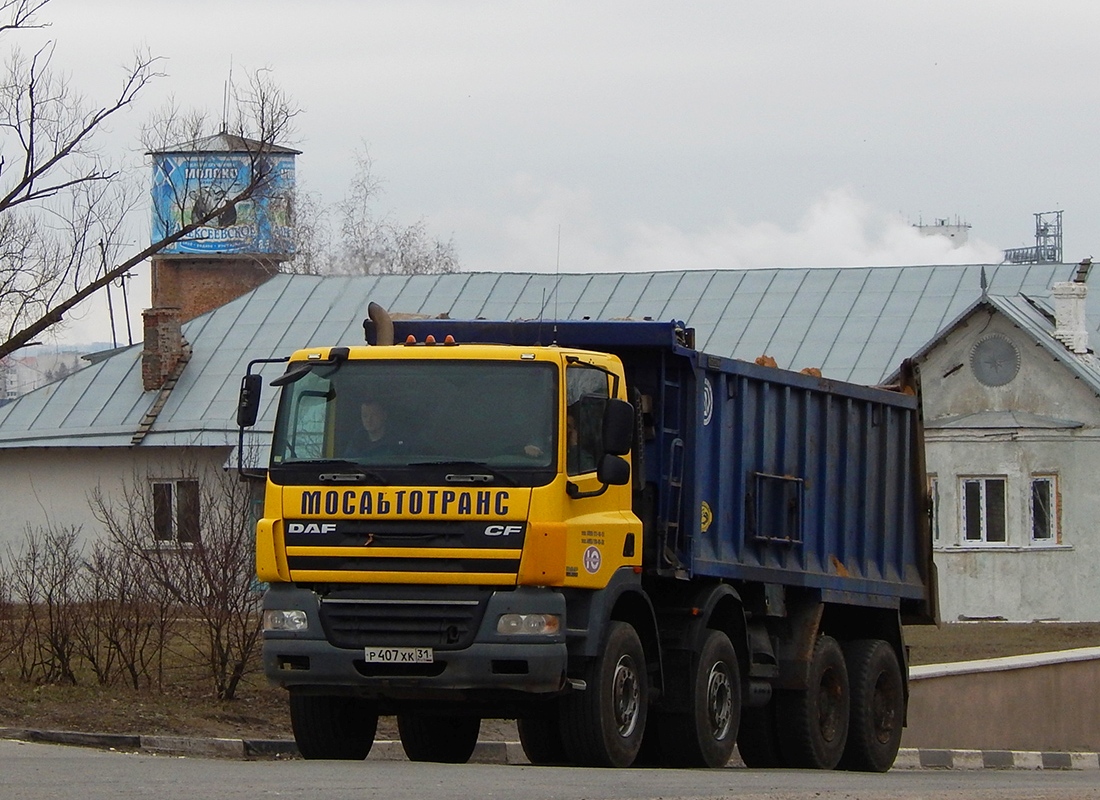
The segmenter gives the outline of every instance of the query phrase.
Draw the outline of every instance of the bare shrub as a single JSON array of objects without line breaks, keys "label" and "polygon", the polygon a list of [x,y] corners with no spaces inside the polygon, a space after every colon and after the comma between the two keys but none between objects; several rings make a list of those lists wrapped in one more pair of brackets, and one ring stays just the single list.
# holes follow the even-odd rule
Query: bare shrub
[{"label": "bare shrub", "polygon": [[76,683],[77,631],[82,624],[79,608],[79,585],[81,577],[81,553],[79,545],[79,527],[27,527],[19,548],[9,546],[6,561],[12,596],[23,612],[14,614],[11,630],[15,658],[21,679],[42,683]]},{"label": "bare shrub", "polygon": [[86,622],[77,633],[79,653],[92,671],[100,685],[114,685],[122,680],[135,689],[152,686],[164,687],[164,653],[175,625],[178,605],[151,576],[147,562],[133,559],[113,541],[96,541],[92,547],[92,554],[86,563],[83,576],[81,609]]},{"label": "bare shrub", "polygon": [[199,530],[177,527],[172,540],[165,540],[163,495],[158,500],[153,476],[136,474],[113,498],[98,488],[91,496],[92,511],[106,529],[110,540],[123,556],[143,565],[147,579],[174,603],[191,624],[181,624],[173,631],[185,646],[179,654],[199,667],[216,697],[232,700],[243,677],[254,668],[260,642],[260,595],[255,584],[252,488],[220,470],[202,470],[188,464],[178,470],[197,491],[187,493],[186,504],[197,503],[199,509],[176,507],[179,522],[197,517]]}]

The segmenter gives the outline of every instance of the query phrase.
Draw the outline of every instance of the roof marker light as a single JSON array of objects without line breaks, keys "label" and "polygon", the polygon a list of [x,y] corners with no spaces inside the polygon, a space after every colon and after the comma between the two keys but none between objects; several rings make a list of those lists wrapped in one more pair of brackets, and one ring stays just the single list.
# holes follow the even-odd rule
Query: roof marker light
[{"label": "roof marker light", "polygon": [[416,340],[414,335],[410,334],[406,337],[405,345],[412,345],[416,344]]},{"label": "roof marker light", "polygon": [[428,334],[425,339],[425,344],[430,345],[434,345],[436,342],[434,335]]},{"label": "roof marker light", "polygon": [[444,345],[453,345],[457,344],[452,334],[447,334],[444,340]]}]

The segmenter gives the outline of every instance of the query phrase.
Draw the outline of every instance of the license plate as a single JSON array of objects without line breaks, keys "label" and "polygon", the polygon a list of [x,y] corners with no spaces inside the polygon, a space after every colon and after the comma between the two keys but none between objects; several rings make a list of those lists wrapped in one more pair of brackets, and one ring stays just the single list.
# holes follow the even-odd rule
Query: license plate
[{"label": "license plate", "polygon": [[415,664],[434,663],[433,649],[429,647],[365,647],[365,661],[369,663]]}]

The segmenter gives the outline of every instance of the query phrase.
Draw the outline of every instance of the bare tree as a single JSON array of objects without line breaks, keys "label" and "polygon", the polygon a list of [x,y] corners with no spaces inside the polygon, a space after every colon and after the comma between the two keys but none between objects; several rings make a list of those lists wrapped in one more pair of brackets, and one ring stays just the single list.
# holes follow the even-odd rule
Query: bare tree
[{"label": "bare tree", "polygon": [[198,531],[179,530],[175,541],[164,541],[158,498],[151,490],[152,478],[136,474],[115,497],[98,488],[91,496],[92,511],[106,529],[111,540],[130,559],[144,564],[147,578],[157,584],[196,625],[180,624],[174,633],[190,645],[183,655],[200,665],[218,699],[233,699],[241,680],[254,668],[260,642],[260,594],[255,584],[253,498],[253,486],[221,471],[197,469],[194,465],[180,465],[181,474],[191,475],[198,488],[189,502],[197,503]]},{"label": "bare tree", "polygon": [[[442,240],[431,236],[423,219],[409,225],[399,224],[378,209],[383,184],[374,174],[372,160],[364,148],[356,153],[347,195],[330,211],[306,192],[299,192],[296,201],[296,219],[297,241],[296,255],[289,267],[291,271],[308,274],[383,275],[396,274],[437,274],[457,272],[460,268],[453,240]],[[334,235],[328,226],[330,218],[338,221],[338,230]]]},{"label": "bare tree", "polygon": [[[120,90],[111,101],[101,106],[90,105],[51,66],[55,46],[49,43],[29,57],[13,48],[6,79],[0,82],[0,359],[60,322],[77,304],[122,276],[144,260],[266,189],[273,175],[263,167],[277,142],[288,134],[297,110],[263,70],[253,74],[245,87],[234,94],[234,119],[225,119],[220,132],[237,137],[251,161],[248,181],[222,196],[216,196],[140,252],[122,257],[121,225],[141,192],[95,146],[95,138],[110,119],[133,104],[152,81],[160,76],[157,58],[139,52],[124,72]],[[163,116],[146,131],[145,144],[152,149],[198,138],[194,115]],[[0,34],[38,25],[35,15],[49,0],[5,0],[0,3]],[[191,139],[173,139],[186,133]]]}]

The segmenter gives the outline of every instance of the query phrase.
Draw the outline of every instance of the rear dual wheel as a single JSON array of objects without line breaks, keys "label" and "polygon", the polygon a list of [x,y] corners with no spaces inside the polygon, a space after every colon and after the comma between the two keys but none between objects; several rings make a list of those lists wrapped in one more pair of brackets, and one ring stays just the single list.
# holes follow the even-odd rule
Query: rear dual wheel
[{"label": "rear dual wheel", "polygon": [[901,669],[893,647],[883,640],[858,640],[845,643],[843,650],[851,687],[851,709],[847,745],[840,763],[843,769],[871,772],[885,772],[890,769],[897,755],[901,740],[905,708],[904,686]]},{"label": "rear dual wheel", "polygon": [[849,679],[843,652],[835,639],[822,635],[815,642],[808,673],[807,689],[799,691],[781,691],[776,699],[780,751],[787,766],[830,770],[836,767],[845,751],[848,734],[850,707]]}]

